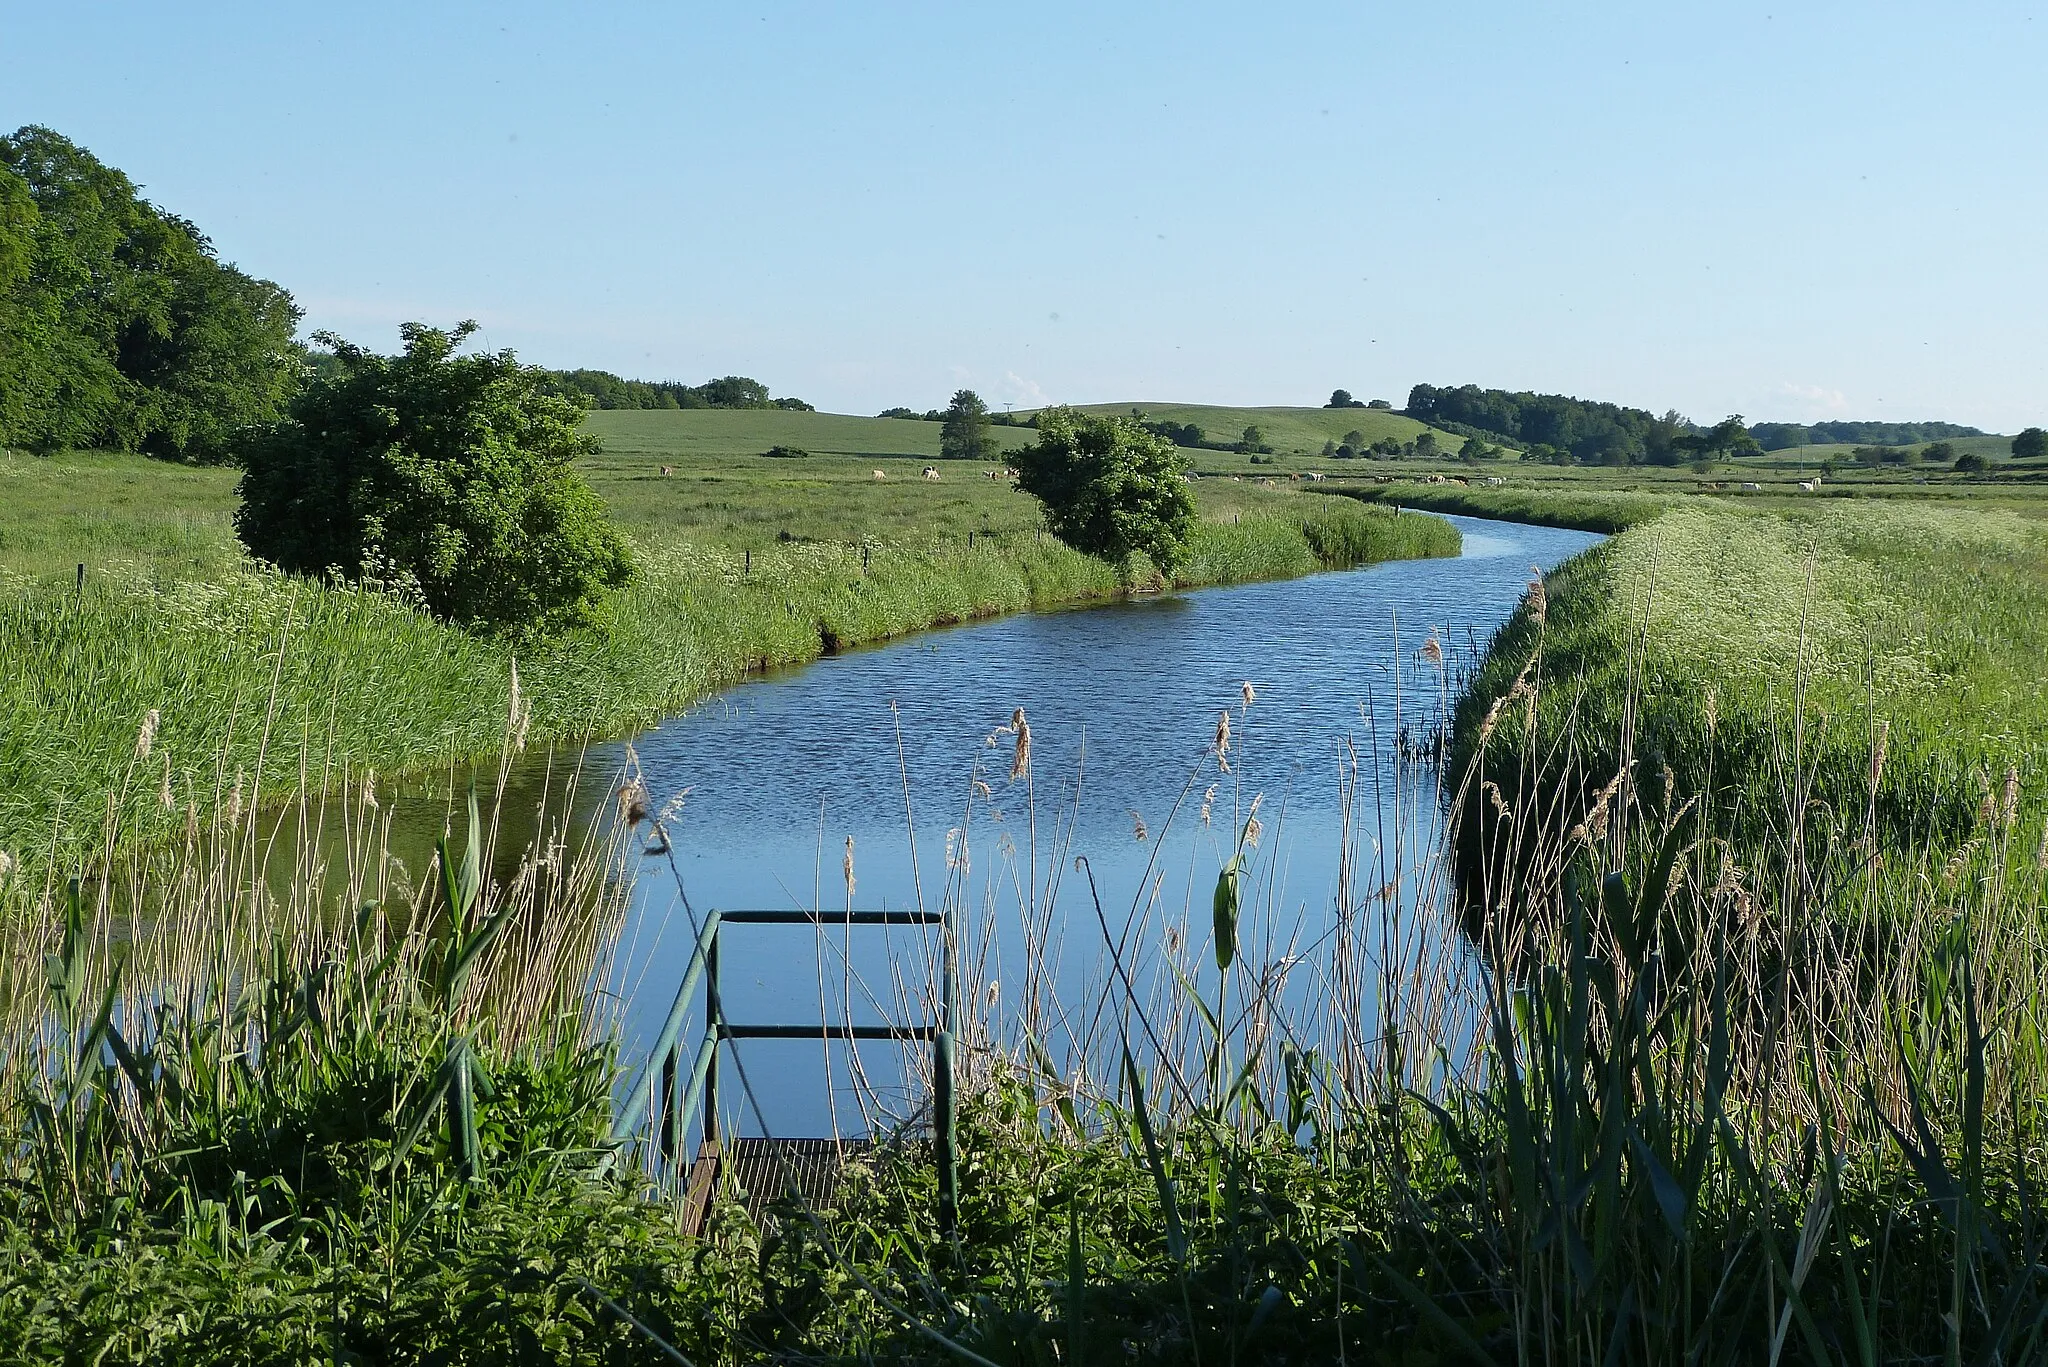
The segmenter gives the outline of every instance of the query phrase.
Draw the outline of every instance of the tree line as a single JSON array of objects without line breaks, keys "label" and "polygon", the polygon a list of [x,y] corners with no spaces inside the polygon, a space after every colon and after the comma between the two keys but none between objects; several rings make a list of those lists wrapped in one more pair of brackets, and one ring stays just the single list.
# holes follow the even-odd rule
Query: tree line
[{"label": "tree line", "polygon": [[811,404],[793,397],[772,398],[768,386],[745,376],[725,376],[696,386],[676,381],[651,381],[627,379],[606,371],[583,368],[546,372],[549,391],[582,403],[587,409],[618,410],[779,409],[794,411],[815,411]]},{"label": "tree line", "polygon": [[1827,421],[1813,424],[1759,423],[1750,426],[1750,433],[1764,451],[1774,451],[1808,445],[1833,444],[1865,445],[1881,447],[1911,445],[1985,435],[1980,429],[1946,422],[1883,422]]},{"label": "tree line", "polygon": [[45,453],[72,447],[118,447],[190,462],[223,461],[237,432],[278,418],[302,371],[303,353],[293,338],[301,313],[286,289],[224,263],[194,223],[147,202],[129,177],[49,128],[30,125],[0,139],[0,444]]},{"label": "tree line", "polygon": [[1508,440],[1525,448],[1534,459],[1612,465],[1674,465],[1698,460],[1740,456],[1810,444],[1844,443],[1876,447],[1895,447],[1983,435],[1980,429],[1946,422],[1897,422],[1747,423],[1737,414],[1709,427],[1698,424],[1673,410],[1658,416],[1646,410],[1552,394],[1419,384],[1410,391],[1406,415],[1462,435]]}]

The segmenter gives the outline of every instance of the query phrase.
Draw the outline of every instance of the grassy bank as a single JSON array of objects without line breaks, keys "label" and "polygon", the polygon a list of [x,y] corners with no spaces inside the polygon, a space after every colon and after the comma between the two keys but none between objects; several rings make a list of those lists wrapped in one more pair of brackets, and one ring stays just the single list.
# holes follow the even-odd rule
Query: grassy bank
[{"label": "grassy bank", "polygon": [[[492,751],[506,743],[514,650],[443,626],[377,590],[328,586],[266,572],[241,556],[228,532],[231,476],[118,457],[81,457],[0,465],[0,485],[14,510],[0,539],[0,848],[29,859],[97,841],[106,829],[106,794],[118,794],[121,829],[172,831],[225,796],[252,804],[371,769],[389,772]],[[1113,571],[1033,530],[1030,499],[969,469],[960,479],[875,481],[864,463],[713,460],[663,478],[638,456],[601,461],[596,482],[634,538],[642,572],[603,625],[519,652],[520,708],[530,738],[614,734],[674,711],[757,670],[809,662],[822,653],[995,614],[1105,600],[1123,591]],[[1279,577],[1390,558],[1456,553],[1457,534],[1441,521],[1365,511],[1344,500],[1204,481],[1203,520],[1174,588]],[[149,762],[134,759],[138,730],[155,715]],[[1163,587],[1157,574],[1140,565],[1139,587]]]},{"label": "grassy bank", "polygon": [[[387,866],[379,809],[354,802],[349,898],[273,894],[243,880],[253,818],[233,815],[141,869],[165,914],[115,944],[112,896],[6,888],[38,911],[0,924],[0,1355],[12,1361],[487,1363],[1422,1361],[1655,1363],[2033,1361],[2048,1312],[2048,1220],[2035,1177],[2048,1109],[2039,870],[2012,887],[1923,881],[1907,909],[1928,931],[1901,941],[1879,990],[1839,969],[1842,946],[1801,880],[1729,862],[1709,834],[1728,814],[1619,796],[1597,830],[1518,802],[1513,827],[1544,852],[1514,889],[1517,933],[1475,943],[1484,974],[1454,973],[1432,865],[1392,869],[1355,823],[1334,876],[1329,932],[1302,944],[1260,944],[1211,914],[1206,861],[1198,899],[1144,916],[1118,938],[1096,1009],[973,977],[986,938],[1065,857],[1005,852],[987,898],[944,875],[961,934],[961,1220],[940,1231],[924,1092],[912,1078],[906,1122],[823,1203],[722,1189],[702,1236],[681,1232],[682,1168],[662,1159],[646,1114],[613,1115],[618,1082],[660,1062],[619,1056],[605,999],[582,989],[611,975],[619,921],[602,875],[621,851],[611,840],[468,889],[458,824],[454,879]],[[1233,833],[1246,921],[1279,910],[1264,868],[1285,854]],[[1437,790],[1403,753],[1391,791],[1430,812]],[[1214,756],[1157,780],[1163,793],[1224,779]],[[1288,980],[1319,984],[1302,1009],[1283,1009]]]},{"label": "grassy bank", "polygon": [[[1641,523],[1550,576],[1545,612],[1528,605],[1504,628],[1457,715],[1458,754],[1474,755],[1485,731],[1490,761],[1546,790],[1563,786],[1583,810],[1629,752],[1637,762],[1627,781],[1651,792],[1700,796],[1727,823],[1717,830],[1746,859],[1824,867],[1846,918],[1870,882],[1843,871],[1894,864],[1901,878],[1932,862],[1985,855],[2001,831],[2037,820],[2048,745],[2048,538],[2039,521],[2007,512],[1923,504],[1826,502],[1777,513],[1700,500]],[[1547,679],[1541,708],[1501,707],[1508,695],[1528,692],[1528,662],[1540,654]],[[1784,818],[1785,797],[1796,793],[1803,809],[1796,836]],[[1470,809],[1475,833],[1489,818],[1476,793]],[[1562,774],[1565,735],[1574,737],[1572,777]],[[1561,757],[1531,768],[1527,756]]]},{"label": "grassy bank", "polygon": [[1613,534],[1648,521],[1674,505],[1680,494],[1601,488],[1555,489],[1519,487],[1470,487],[1404,481],[1381,485],[1337,485],[1333,491],[1372,503]]}]

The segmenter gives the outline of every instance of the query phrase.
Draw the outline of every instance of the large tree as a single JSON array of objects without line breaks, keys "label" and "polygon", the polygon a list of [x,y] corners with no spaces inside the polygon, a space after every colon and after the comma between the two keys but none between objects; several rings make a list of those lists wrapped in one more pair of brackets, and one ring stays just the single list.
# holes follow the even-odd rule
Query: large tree
[{"label": "large tree", "polygon": [[940,441],[940,456],[947,459],[995,460],[1001,451],[992,433],[992,424],[986,404],[973,390],[963,389],[955,393],[944,413]]},{"label": "large tree", "polygon": [[2015,436],[2011,443],[2011,453],[2017,459],[2030,459],[2048,456],[2048,432],[2039,427],[2029,427]]},{"label": "large tree", "polygon": [[30,126],[0,140],[0,440],[44,451],[87,445],[128,447],[186,460],[219,460],[236,429],[275,418],[296,380],[300,361],[292,338],[300,315],[283,289],[222,264],[196,226],[145,201],[129,178],[50,129]]},{"label": "large tree", "polygon": [[581,406],[550,392],[543,372],[519,365],[512,353],[456,355],[476,324],[464,323],[448,331],[407,323],[402,356],[378,356],[323,333],[318,339],[340,362],[332,376],[313,380],[293,402],[289,418],[244,441],[237,531],[252,552],[292,571],[411,582],[432,611],[466,625],[494,629],[555,629],[592,620],[606,591],[626,583],[632,568],[627,547],[573,462],[598,448],[580,429]]},{"label": "large tree", "polygon": [[1170,442],[1130,419],[1083,414],[1066,407],[1054,407],[1039,414],[1037,443],[1011,454],[1021,488],[1041,501],[1048,526],[1066,545],[1109,562],[1127,579],[1133,557],[1141,553],[1167,575],[1185,562],[1196,513],[1186,480],[1187,462]]}]

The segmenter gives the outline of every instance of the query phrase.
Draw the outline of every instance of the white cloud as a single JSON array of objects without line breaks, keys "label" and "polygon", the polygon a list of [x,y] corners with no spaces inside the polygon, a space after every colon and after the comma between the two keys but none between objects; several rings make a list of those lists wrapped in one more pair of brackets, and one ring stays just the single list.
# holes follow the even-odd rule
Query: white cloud
[{"label": "white cloud", "polygon": [[1844,392],[1815,385],[1787,381],[1781,383],[1776,390],[1776,398],[1793,409],[1795,420],[1811,421],[1840,416],[1849,410],[1849,401]]},{"label": "white cloud", "polygon": [[1006,371],[1003,381],[996,388],[998,398],[1003,402],[1019,408],[1042,408],[1048,405],[1049,399],[1045,392],[1036,381],[1019,375],[1014,371]]}]

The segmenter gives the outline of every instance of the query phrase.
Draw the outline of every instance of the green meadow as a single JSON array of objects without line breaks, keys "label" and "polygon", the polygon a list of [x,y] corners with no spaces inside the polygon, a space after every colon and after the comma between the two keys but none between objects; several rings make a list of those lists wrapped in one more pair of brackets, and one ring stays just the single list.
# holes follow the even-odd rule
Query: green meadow
[{"label": "green meadow", "polygon": [[[921,476],[927,459],[875,451],[790,459],[759,456],[755,439],[840,430],[841,423],[804,414],[751,415],[756,425],[704,422],[733,414],[624,414],[628,436],[614,436],[606,414],[592,423],[608,444],[588,475],[633,543],[641,572],[597,625],[521,647],[451,628],[372,588],[324,584],[274,573],[247,559],[232,536],[234,473],[105,454],[0,457],[0,850],[40,863],[101,837],[111,792],[129,829],[175,831],[219,800],[272,801],[369,771],[414,770],[502,749],[516,732],[534,739],[617,734],[656,720],[754,672],[811,661],[824,653],[995,614],[1100,601],[1127,592],[1288,576],[1394,557],[1455,554],[1459,537],[1447,524],[1285,488],[1203,479],[1192,555],[1168,584],[1143,563],[1126,586],[1112,569],[1040,533],[1035,502],[978,466],[946,461],[936,481]],[[849,418],[855,432],[936,431],[936,424]],[[147,774],[132,761],[139,727],[153,713],[157,730]],[[714,428],[726,451],[704,449]]]}]

